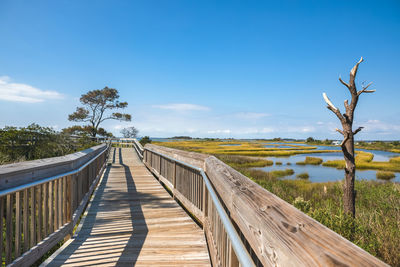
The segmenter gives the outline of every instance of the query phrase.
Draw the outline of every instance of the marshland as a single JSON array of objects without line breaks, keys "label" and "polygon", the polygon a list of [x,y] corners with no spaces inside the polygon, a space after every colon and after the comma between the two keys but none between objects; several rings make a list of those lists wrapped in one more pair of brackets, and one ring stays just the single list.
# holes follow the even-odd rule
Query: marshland
[{"label": "marshland", "polygon": [[[345,216],[343,212],[343,188],[344,166],[343,154],[338,146],[301,142],[293,142],[258,140],[181,140],[159,139],[153,144],[189,151],[210,154],[215,156],[251,179],[263,187],[296,207],[323,224],[384,261],[394,266],[400,265],[400,193],[400,157],[398,144],[374,145],[365,143],[357,146],[356,151],[356,161],[357,167],[355,187],[357,192],[356,208],[357,212],[355,219]],[[374,150],[385,147],[385,150]]]}]

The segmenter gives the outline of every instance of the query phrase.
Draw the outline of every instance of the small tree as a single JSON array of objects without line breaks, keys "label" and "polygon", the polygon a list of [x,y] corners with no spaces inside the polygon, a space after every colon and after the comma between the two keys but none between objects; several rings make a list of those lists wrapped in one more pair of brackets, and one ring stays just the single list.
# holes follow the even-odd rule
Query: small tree
[{"label": "small tree", "polygon": [[142,137],[140,141],[139,141],[142,146],[145,146],[145,144],[150,143],[153,141],[148,137],[150,136],[144,136],[143,139]]},{"label": "small tree", "polygon": [[93,90],[81,96],[80,101],[84,107],[77,107],[76,111],[68,116],[69,121],[84,122],[90,123],[86,128],[91,136],[94,137],[99,133],[99,126],[103,121],[111,119],[123,121],[131,121],[131,115],[115,112],[108,115],[106,114],[108,110],[122,109],[126,108],[129,104],[126,102],[118,102],[119,96],[118,91],[115,89],[106,87],[101,90]]},{"label": "small tree", "polygon": [[355,80],[359,64],[363,61],[362,56],[360,60],[350,71],[350,78],[349,83],[344,82],[340,77],[339,80],[343,85],[347,87],[351,95],[351,101],[350,105],[347,100],[344,101],[346,112],[342,114],[338,108],[334,106],[325,93],[323,93],[323,97],[328,106],[326,107],[330,110],[337,116],[341,123],[343,128],[342,130],[336,129],[339,133],[343,135],[343,140],[341,143],[341,147],[344,155],[345,163],[345,167],[344,196],[343,200],[344,204],[344,212],[355,217],[355,201],[356,193],[354,189],[355,176],[356,168],[355,164],[354,141],[354,136],[364,128],[360,127],[353,131],[354,112],[358,101],[359,96],[363,93],[372,93],[376,90],[366,90],[372,83],[365,86],[364,85],[362,90],[358,91],[355,84]]},{"label": "small tree", "polygon": [[121,134],[122,134],[124,138],[136,138],[139,132],[134,126],[126,128],[125,128],[121,130]]}]

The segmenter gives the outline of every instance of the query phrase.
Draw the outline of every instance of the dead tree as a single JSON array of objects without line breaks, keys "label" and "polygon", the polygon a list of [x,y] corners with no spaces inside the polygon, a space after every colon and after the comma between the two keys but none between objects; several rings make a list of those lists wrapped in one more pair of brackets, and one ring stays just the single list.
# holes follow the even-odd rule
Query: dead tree
[{"label": "dead tree", "polygon": [[344,100],[344,104],[346,112],[342,114],[338,108],[334,106],[325,93],[323,93],[323,97],[328,106],[326,107],[330,110],[338,117],[342,125],[343,130],[336,129],[339,133],[343,135],[343,140],[341,143],[341,147],[344,155],[345,163],[345,178],[343,190],[344,194],[343,203],[344,201],[344,212],[354,217],[355,215],[355,201],[356,193],[354,189],[356,167],[355,163],[354,142],[354,136],[364,128],[360,127],[353,131],[354,112],[358,101],[359,96],[363,93],[372,93],[376,90],[367,90],[372,83],[370,83],[361,89],[363,90],[357,91],[355,80],[358,68],[360,63],[363,62],[362,56],[358,63],[354,66],[350,72],[350,78],[349,83],[344,82],[340,77],[339,80],[343,85],[347,87],[351,94],[351,102],[349,105],[348,100]]}]

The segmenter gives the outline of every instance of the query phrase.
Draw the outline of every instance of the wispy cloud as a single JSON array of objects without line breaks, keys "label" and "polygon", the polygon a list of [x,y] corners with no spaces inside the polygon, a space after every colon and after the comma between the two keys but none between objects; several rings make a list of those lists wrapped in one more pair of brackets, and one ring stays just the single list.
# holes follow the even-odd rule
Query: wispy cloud
[{"label": "wispy cloud", "polygon": [[62,98],[62,94],[55,91],[48,91],[39,89],[29,85],[28,84],[16,83],[11,82],[11,79],[7,76],[0,76],[0,100],[15,102],[35,103],[42,102],[49,99],[58,99]]},{"label": "wispy cloud", "polygon": [[228,129],[225,129],[221,130],[210,130],[206,132],[209,134],[230,134],[231,132],[232,131]]},{"label": "wispy cloud", "polygon": [[373,133],[386,134],[384,135],[394,134],[398,135],[400,132],[400,125],[393,123],[389,123],[382,121],[374,119],[370,120],[368,120],[364,123],[359,124],[366,128],[360,133],[365,133],[369,132]]},{"label": "wispy cloud", "polygon": [[271,115],[266,113],[247,112],[241,112],[234,115],[237,116],[235,117],[242,119],[246,119],[253,120],[260,119],[265,117],[269,117]]},{"label": "wispy cloud", "polygon": [[207,111],[211,109],[208,107],[194,104],[180,103],[175,103],[173,104],[158,105],[154,105],[151,107],[161,109],[177,111]]}]

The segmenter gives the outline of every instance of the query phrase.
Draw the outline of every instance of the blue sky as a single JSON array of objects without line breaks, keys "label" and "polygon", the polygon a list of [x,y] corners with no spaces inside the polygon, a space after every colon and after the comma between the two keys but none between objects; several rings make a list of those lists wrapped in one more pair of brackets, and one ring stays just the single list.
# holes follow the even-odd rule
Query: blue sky
[{"label": "blue sky", "polygon": [[343,101],[350,96],[347,89],[338,82],[339,75],[347,81],[352,66],[363,56],[365,61],[360,65],[357,84],[372,81],[376,94],[362,94],[356,111],[355,126],[366,126],[356,137],[360,139],[400,139],[399,79],[400,73],[400,1],[136,1],[0,1],[0,128],[6,125],[25,126],[33,122],[59,129],[73,125],[67,118],[79,104],[80,95],[90,90],[109,86],[119,90],[121,99],[130,103],[126,111],[134,116],[132,122],[107,121],[103,126],[118,136],[121,128],[133,125],[144,135],[163,137],[178,135],[201,137],[267,138],[277,137],[339,139],[340,135],[333,130],[340,126],[336,117],[327,109],[321,94],[326,92],[335,105],[343,109]]}]

